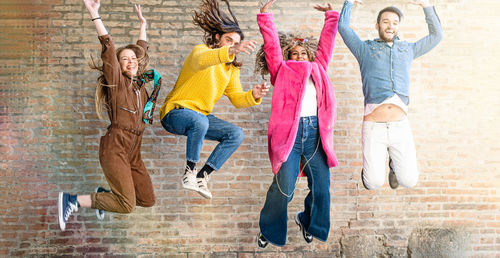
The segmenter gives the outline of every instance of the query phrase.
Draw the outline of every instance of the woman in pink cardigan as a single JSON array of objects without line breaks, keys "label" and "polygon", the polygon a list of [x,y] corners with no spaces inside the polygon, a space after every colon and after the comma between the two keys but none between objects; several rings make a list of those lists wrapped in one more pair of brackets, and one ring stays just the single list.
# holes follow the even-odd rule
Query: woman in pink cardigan
[{"label": "woman in pink cardigan", "polygon": [[299,227],[306,242],[313,242],[313,237],[325,242],[328,238],[330,223],[330,175],[329,168],[339,165],[333,147],[333,129],[336,116],[336,103],[333,86],[327,74],[327,70],[333,51],[337,28],[339,13],[332,10],[331,3],[325,6],[315,5],[315,9],[325,12],[325,24],[318,44],[311,38],[300,38],[293,35],[279,35],[273,23],[273,14],[266,11],[277,0],[269,0],[262,6],[257,18],[259,27],[264,39],[264,45],[257,57],[256,68],[262,75],[269,73],[274,87],[268,133],[268,148],[274,179],[267,193],[266,201],[260,215],[260,232],[257,239],[259,247],[264,248],[270,243],[279,246],[285,245],[287,230],[287,207],[292,198],[299,173],[307,177],[310,191],[305,200],[305,208],[295,216],[295,221]]}]

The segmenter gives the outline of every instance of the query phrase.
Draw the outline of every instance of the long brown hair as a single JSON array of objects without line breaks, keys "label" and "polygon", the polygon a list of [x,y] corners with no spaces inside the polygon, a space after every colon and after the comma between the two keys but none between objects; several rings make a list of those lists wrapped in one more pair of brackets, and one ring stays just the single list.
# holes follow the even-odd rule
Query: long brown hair
[{"label": "long brown hair", "polygon": [[[101,75],[97,79],[97,85],[95,93],[95,101],[96,111],[99,119],[104,119],[102,114],[105,110],[108,111],[109,107],[108,103],[109,99],[108,91],[105,87],[114,87],[117,85],[109,85],[104,76],[103,71],[103,65],[96,64],[94,59],[91,55],[91,62],[89,62],[90,68],[100,71]],[[123,50],[128,49],[132,50],[136,55],[138,62],[138,67],[137,76],[145,72],[149,63],[149,57],[145,50],[141,46],[133,44],[126,45],[128,46],[121,47],[116,50],[117,59],[119,60],[120,55]],[[132,77],[131,84],[133,81]]]},{"label": "long brown hair", "polygon": [[[228,0],[220,0],[226,3],[227,8],[232,18],[231,20],[227,14],[221,10],[218,0],[203,0],[199,7],[199,11],[193,11],[193,23],[201,28],[204,32],[203,42],[211,48],[216,48],[223,34],[234,32],[238,33],[242,41],[244,38],[244,34],[240,28],[237,20],[232,11]],[[234,62],[230,63],[237,67],[241,67],[242,63],[237,61],[235,56]],[[219,40],[217,39],[217,35],[219,35]]]}]

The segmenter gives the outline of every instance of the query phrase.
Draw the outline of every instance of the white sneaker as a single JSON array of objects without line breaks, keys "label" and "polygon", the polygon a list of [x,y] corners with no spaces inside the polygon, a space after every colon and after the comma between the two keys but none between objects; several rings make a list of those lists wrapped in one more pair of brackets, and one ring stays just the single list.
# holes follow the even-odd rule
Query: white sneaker
[{"label": "white sneaker", "polygon": [[197,178],[198,188],[197,192],[205,198],[210,199],[212,198],[212,195],[207,186],[208,180],[209,182],[209,177],[205,171],[204,176],[204,178]]},{"label": "white sneaker", "polygon": [[198,191],[198,185],[196,176],[197,174],[197,170],[196,168],[192,170],[190,168],[186,166],[186,171],[183,177],[182,178],[182,187],[189,190]]},{"label": "white sneaker", "polygon": [[[104,220],[105,215],[105,211],[104,210],[96,209],[96,216],[98,220]],[[106,192],[110,193],[110,190],[108,190],[102,187],[99,186],[95,188],[95,193]]]}]

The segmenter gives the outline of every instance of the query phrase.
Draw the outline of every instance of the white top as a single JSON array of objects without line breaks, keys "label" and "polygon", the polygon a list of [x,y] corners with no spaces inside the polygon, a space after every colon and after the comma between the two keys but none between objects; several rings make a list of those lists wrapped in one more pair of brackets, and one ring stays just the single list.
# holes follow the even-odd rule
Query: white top
[{"label": "white top", "polygon": [[302,117],[313,116],[317,116],[317,99],[316,90],[312,77],[309,77],[308,82],[307,80],[306,86],[305,93],[303,98],[301,111],[300,116]]},{"label": "white top", "polygon": [[399,107],[407,114],[408,114],[408,107],[401,99],[397,94],[394,94],[393,96],[386,99],[381,103],[377,104],[366,104],[364,112],[364,116],[366,116],[370,114],[377,108],[381,105],[386,104],[393,104]]}]

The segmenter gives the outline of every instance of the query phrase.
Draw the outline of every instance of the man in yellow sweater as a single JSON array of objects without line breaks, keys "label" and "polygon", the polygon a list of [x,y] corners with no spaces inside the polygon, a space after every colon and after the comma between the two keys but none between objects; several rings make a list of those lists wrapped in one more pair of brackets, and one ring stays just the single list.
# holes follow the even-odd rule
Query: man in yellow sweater
[{"label": "man in yellow sweater", "polygon": [[[199,12],[195,11],[193,16],[194,24],[199,26],[205,31],[204,44],[196,45],[185,62],[173,90],[168,95],[160,111],[162,125],[170,133],[187,136],[186,157],[187,162],[184,175],[182,179],[182,186],[187,189],[196,191],[206,198],[211,198],[212,195],[207,186],[210,173],[219,169],[238,147],[242,143],[244,136],[241,128],[210,114],[215,104],[223,94],[227,96],[233,105],[238,108],[251,107],[261,103],[261,98],[266,95],[269,88],[265,83],[254,86],[252,90],[244,92],[240,82],[240,63],[236,61],[236,55],[242,52],[249,53],[255,49],[256,41],[244,41],[244,36],[230,8],[228,1],[224,0],[233,19],[229,18],[220,8],[217,0],[203,0]],[[195,164],[199,162],[202,145],[204,139],[220,141],[209,157],[206,163],[198,173]]]}]

